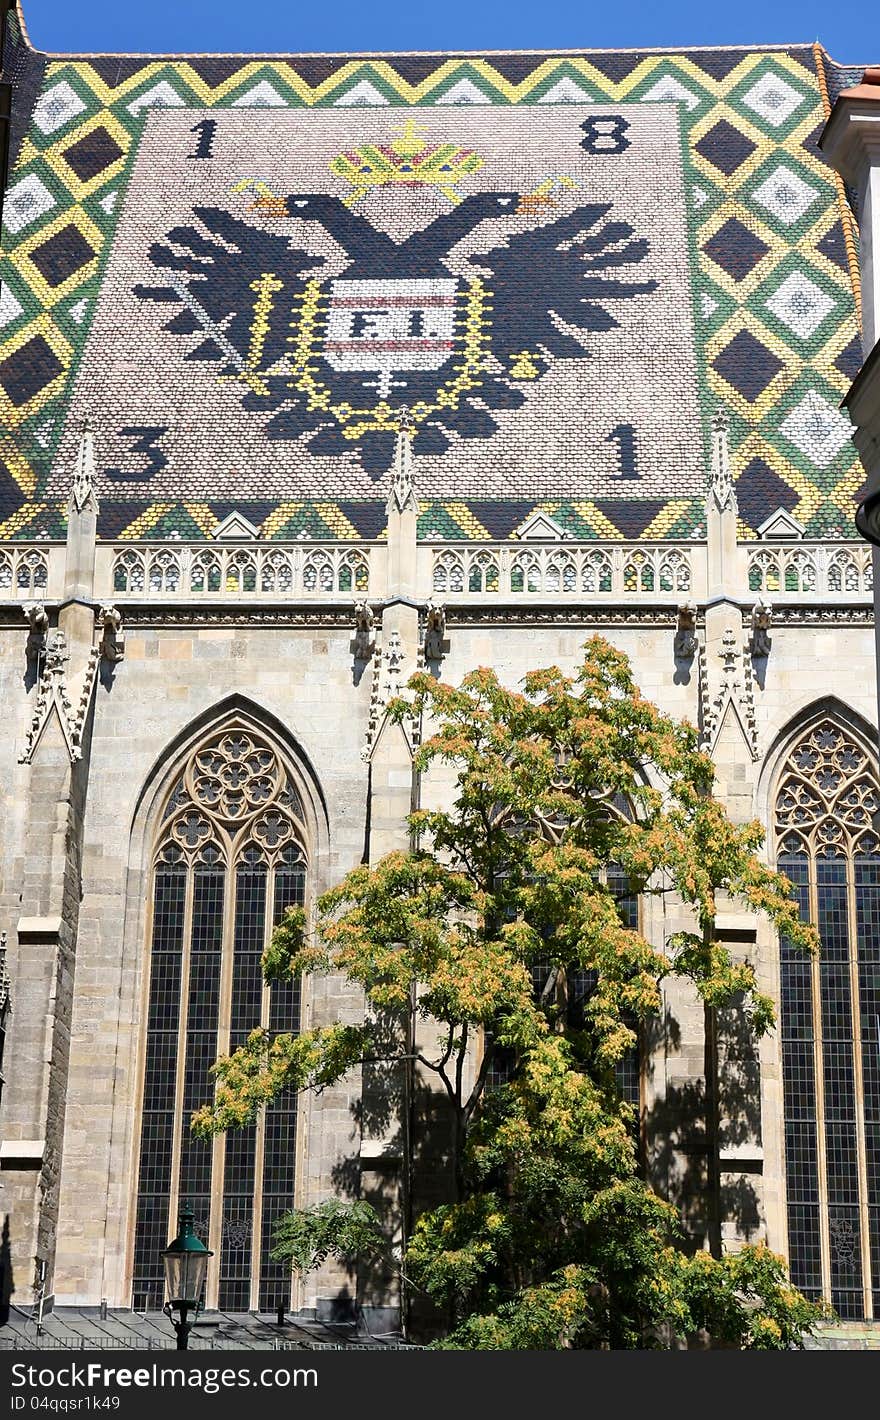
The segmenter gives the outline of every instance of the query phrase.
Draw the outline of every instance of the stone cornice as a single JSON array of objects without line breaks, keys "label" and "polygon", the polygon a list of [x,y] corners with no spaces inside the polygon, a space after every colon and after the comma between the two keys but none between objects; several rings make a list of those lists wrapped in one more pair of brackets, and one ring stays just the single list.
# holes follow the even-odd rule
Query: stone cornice
[{"label": "stone cornice", "polygon": [[[352,607],[347,604],[266,606],[242,603],[235,607],[222,606],[125,603],[122,607],[126,629],[175,627],[188,628],[212,627],[333,629],[352,630]],[[679,602],[649,604],[552,604],[445,603],[447,627],[477,625],[496,626],[625,626],[673,629],[677,622]],[[785,601],[772,594],[774,625],[873,625],[874,609],[870,601],[840,603]],[[21,602],[0,604],[0,628],[21,631]],[[750,614],[755,596],[747,600],[728,599],[730,604]],[[703,625],[704,608],[697,606],[697,625]]]}]

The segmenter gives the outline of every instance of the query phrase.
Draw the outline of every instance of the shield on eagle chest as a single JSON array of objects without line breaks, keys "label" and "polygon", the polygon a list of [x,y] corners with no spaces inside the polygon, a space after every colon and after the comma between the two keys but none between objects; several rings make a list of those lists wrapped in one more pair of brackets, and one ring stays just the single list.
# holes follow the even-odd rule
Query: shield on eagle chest
[{"label": "shield on eagle chest", "polygon": [[439,369],[450,357],[454,348],[454,307],[458,282],[453,279],[350,280],[338,279],[331,286],[323,356],[333,369],[340,371],[374,371],[387,380],[393,371],[421,371]]}]

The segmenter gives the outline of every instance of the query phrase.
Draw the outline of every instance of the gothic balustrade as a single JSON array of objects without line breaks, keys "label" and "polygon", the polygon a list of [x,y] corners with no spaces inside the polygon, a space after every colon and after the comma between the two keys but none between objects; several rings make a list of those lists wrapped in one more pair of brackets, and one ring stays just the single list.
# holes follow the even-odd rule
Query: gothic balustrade
[{"label": "gothic balustrade", "polygon": [[368,595],[372,591],[371,563],[375,549],[352,544],[311,546],[276,544],[256,544],[245,547],[225,547],[204,543],[188,545],[163,543],[159,544],[130,544],[114,548],[109,591],[118,599],[133,598],[152,600],[170,598],[242,599],[259,598],[282,600],[305,598],[349,600]]},{"label": "gothic balustrade", "polygon": [[[427,540],[418,545],[416,574],[421,596],[453,603],[528,602],[532,600],[696,602],[706,599],[709,577],[706,543],[465,543]],[[95,598],[104,601],[337,601],[347,603],[386,595],[386,549],[383,543],[252,543],[245,545],[167,542],[99,543],[96,549]],[[754,542],[738,544],[739,594],[744,603],[759,596],[780,601],[871,601],[873,586],[871,547],[857,542]],[[0,543],[0,603],[29,603],[64,599],[65,551],[64,543]]]},{"label": "gothic balustrade", "polygon": [[747,557],[749,591],[779,597],[805,597],[869,596],[874,588],[871,547],[860,543],[797,542],[789,544],[764,542],[743,544]]},{"label": "gothic balustrade", "polygon": [[640,596],[665,599],[698,595],[705,583],[705,545],[635,544],[573,543],[536,545],[499,544],[492,546],[476,544],[457,544],[431,547],[431,590],[436,596],[467,599],[529,598],[534,597],[583,599]]}]

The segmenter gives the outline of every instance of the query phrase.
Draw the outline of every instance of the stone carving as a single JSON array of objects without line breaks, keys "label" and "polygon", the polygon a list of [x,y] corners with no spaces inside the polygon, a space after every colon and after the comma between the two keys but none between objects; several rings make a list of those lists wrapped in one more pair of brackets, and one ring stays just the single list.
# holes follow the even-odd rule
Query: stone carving
[{"label": "stone carving", "polygon": [[65,634],[59,629],[53,632],[47,644],[45,667],[48,674],[57,676],[63,675],[69,658],[69,654]]},{"label": "stone carving", "polygon": [[876,817],[880,808],[880,790],[868,755],[856,739],[827,717],[806,730],[789,755],[776,799],[776,829],[782,849],[787,853],[812,851],[821,856],[833,856],[850,848],[857,853],[877,852]]},{"label": "stone carving", "polygon": [[743,655],[733,628],[727,627],[723,633],[718,658],[722,665],[713,693],[712,683],[715,679],[712,674],[708,655],[701,655],[699,681],[702,730],[701,735],[702,748],[711,753],[728,709],[732,710],[740,726],[752,759],[758,760],[757,728],[750,658]]},{"label": "stone carving", "polygon": [[29,664],[33,662],[38,662],[45,650],[49,624],[49,618],[45,606],[40,602],[24,608],[24,615],[28,625],[28,635],[26,645],[26,657]]},{"label": "stone carving", "polygon": [[677,625],[674,641],[674,652],[676,659],[691,660],[697,650],[696,627],[696,618],[697,612],[696,605],[690,601],[680,605],[678,609]]},{"label": "stone carving", "polygon": [[71,705],[65,683],[65,672],[68,656],[64,633],[57,629],[47,641],[34,710],[26,735],[25,746],[19,758],[20,763],[29,763],[54,708],[57,712],[68,751],[73,759],[71,733]]},{"label": "stone carving", "polygon": [[401,513],[410,507],[418,512],[418,505],[414,487],[413,472],[412,438],[415,427],[409,408],[404,405],[399,412],[397,422],[398,433],[391,479],[391,488],[388,503],[389,513],[394,507]]},{"label": "stone carving", "polygon": [[75,466],[69,502],[71,510],[80,513],[87,510],[95,513],[99,511],[97,499],[94,489],[95,465],[94,438],[90,422],[87,418],[83,422]]},{"label": "stone carving", "polygon": [[123,659],[125,651],[125,637],[122,628],[122,616],[119,610],[111,605],[103,605],[98,614],[98,622],[101,633],[99,645],[100,657],[114,665]]},{"label": "stone carving", "polygon": [[[381,656],[375,656],[368,722],[362,759],[369,760],[376,742],[386,709],[393,699],[406,694],[406,681],[409,674],[405,671],[406,653],[399,632],[394,628],[389,634],[387,642],[382,648]],[[411,743],[415,742],[415,727],[411,721],[409,726]]]},{"label": "stone carving", "polygon": [[756,658],[766,658],[769,654],[772,643],[769,634],[772,618],[772,606],[760,598],[752,610],[751,621],[752,631],[750,641],[751,655]]},{"label": "stone carving", "polygon": [[366,661],[372,656],[375,646],[375,638],[374,634],[375,622],[374,613],[366,600],[355,602],[355,635],[353,641],[353,653],[356,660]]},{"label": "stone carving", "polygon": [[82,741],[89,709],[97,682],[97,676],[101,653],[99,648],[93,647],[90,652],[83,683],[75,715],[70,723],[70,749],[72,761],[78,760],[82,753]]},{"label": "stone carving", "polygon": [[436,661],[442,659],[444,652],[448,647],[448,643],[445,638],[446,628],[446,615],[444,606],[429,599],[426,608],[426,613],[423,643],[424,657],[426,661]]},{"label": "stone carving", "polygon": [[2,1023],[11,1005],[11,985],[7,965],[7,933],[4,929],[0,934],[0,1023]]},{"label": "stone carving", "polygon": [[26,735],[24,748],[19,757],[19,763],[30,763],[46,725],[54,712],[57,716],[71,762],[77,762],[82,756],[82,742],[89,710],[95,690],[100,654],[99,647],[94,647],[90,650],[83,677],[77,706],[74,711],[68,686],[68,671],[69,653],[65,636],[61,630],[56,630],[48,637],[34,709]]},{"label": "stone carving", "polygon": [[730,463],[728,438],[729,420],[725,410],[718,408],[712,418],[712,444],[711,489],[718,511],[722,512],[732,505],[735,511],[736,507]]}]

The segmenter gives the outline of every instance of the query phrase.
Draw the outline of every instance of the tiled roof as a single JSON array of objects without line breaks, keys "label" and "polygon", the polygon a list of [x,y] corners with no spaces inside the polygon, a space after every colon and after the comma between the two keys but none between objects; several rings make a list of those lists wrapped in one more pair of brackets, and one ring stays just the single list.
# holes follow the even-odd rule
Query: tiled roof
[{"label": "tiled roof", "polygon": [[0,537],[37,538],[62,533],[73,452],[84,416],[96,428],[102,537],[206,536],[235,508],[270,537],[375,538],[383,527],[387,477],[400,406],[411,407],[423,536],[505,538],[538,506],[580,538],[683,538],[701,526],[711,411],[726,405],[744,533],[783,505],[815,536],[848,536],[862,472],[839,404],[859,366],[855,233],[841,184],[815,146],[834,94],[859,77],[830,63],[819,46],[575,54],[45,57],[32,50],[11,19],[4,65],[14,84],[14,167],[6,199],[0,306]]}]

